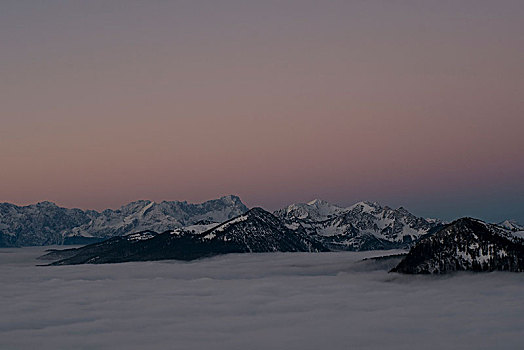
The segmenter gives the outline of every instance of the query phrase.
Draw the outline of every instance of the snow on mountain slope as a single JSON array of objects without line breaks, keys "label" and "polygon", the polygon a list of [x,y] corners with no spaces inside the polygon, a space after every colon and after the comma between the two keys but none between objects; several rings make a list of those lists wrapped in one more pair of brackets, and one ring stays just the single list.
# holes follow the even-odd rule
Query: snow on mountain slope
[{"label": "snow on mountain slope", "polygon": [[175,201],[165,201],[158,203],[145,200],[136,201],[123,206],[117,210],[107,209],[101,212],[86,210],[61,208],[50,202],[45,202],[22,207],[7,203],[0,203],[0,246],[17,246],[62,244],[69,239],[82,238],[108,238],[146,230],[161,232],[204,222],[208,224],[214,222],[219,223],[245,213],[248,209],[237,196],[231,195],[197,204]]},{"label": "snow on mountain slope", "polygon": [[320,244],[311,238],[303,231],[298,230],[294,231],[287,228],[279,218],[261,208],[254,208],[245,214],[230,220],[210,230],[203,233],[203,239],[220,241],[240,247],[241,251],[250,252],[294,251],[325,251],[326,249]]},{"label": "snow on mountain slope", "polygon": [[0,203],[0,246],[18,246],[39,245],[60,244],[63,240],[63,234],[72,228],[87,224],[99,214],[93,211],[87,210],[61,208],[50,202],[43,202],[22,207],[7,203]]},{"label": "snow on mountain slope", "polygon": [[70,249],[62,251],[52,251],[41,259],[57,258],[63,260],[55,261],[52,265],[91,264],[173,259],[182,260],[191,260],[223,254],[233,253],[286,252],[309,252],[328,251],[325,247],[310,238],[305,232],[288,230],[279,219],[270,213],[260,208],[254,208],[244,214],[200,234],[184,229],[179,229],[158,234],[149,237],[144,235],[137,236],[133,234],[121,237],[115,237],[102,242],[75,249]]},{"label": "snow on mountain slope", "polygon": [[308,203],[304,203],[292,204],[286,208],[275,212],[276,216],[283,217],[290,219],[314,221],[321,221],[326,220],[331,217],[345,210],[345,209],[329,203],[322,200],[316,199]]},{"label": "snow on mountain slope", "polygon": [[518,223],[517,221],[513,220],[506,220],[497,224],[500,226],[509,230],[514,231],[524,231],[524,226]]},{"label": "snow on mountain slope", "polygon": [[194,224],[203,220],[219,223],[241,214],[249,209],[235,196],[227,196],[219,199],[209,201],[199,204],[192,204],[185,202],[174,201],[157,203],[149,201],[139,201],[133,202],[115,211],[105,210],[101,215],[91,222],[74,229],[73,233],[83,235],[88,234],[106,237],[125,234],[135,231],[149,230],[161,232]]},{"label": "snow on mountain slope", "polygon": [[201,233],[212,229],[221,224],[217,222],[212,222],[214,223],[198,223],[193,225],[185,226],[181,228],[176,229],[172,231],[172,234],[177,234],[183,231],[184,232],[189,232],[195,234],[199,234]]},{"label": "snow on mountain slope", "polygon": [[492,224],[488,224],[480,220],[469,218],[462,218],[448,225],[433,235],[425,238],[412,247],[407,256],[391,271],[412,274],[440,274],[455,271],[493,271],[498,270],[519,272],[524,270],[524,239],[515,236],[514,232]]},{"label": "snow on mountain slope", "polygon": [[421,237],[432,232],[442,224],[438,221],[429,221],[422,218],[416,217],[403,208],[394,209],[381,206],[377,203],[367,202],[359,202],[349,207],[344,208],[319,200],[315,200],[308,203],[293,204],[283,209],[277,210],[274,214],[284,220],[288,228],[295,229],[302,228],[332,249],[347,250],[358,250],[404,248],[408,247],[415,241]]}]

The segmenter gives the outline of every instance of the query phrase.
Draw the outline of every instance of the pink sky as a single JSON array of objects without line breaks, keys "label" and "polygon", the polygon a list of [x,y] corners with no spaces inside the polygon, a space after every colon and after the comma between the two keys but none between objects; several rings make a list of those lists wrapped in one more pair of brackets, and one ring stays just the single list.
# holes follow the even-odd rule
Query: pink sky
[{"label": "pink sky", "polygon": [[23,204],[49,200],[68,206],[99,209],[118,206],[135,199],[202,201],[226,194],[239,194],[247,204],[274,209],[289,203],[320,197],[343,205],[370,199],[393,205],[404,205],[424,215],[452,217],[451,209],[468,215],[524,218],[524,65],[524,7],[520,1],[461,1],[425,2],[277,1],[257,2],[227,1],[129,2],[28,2],[8,1],[0,3],[0,42],[2,46],[0,92],[1,119],[0,138],[0,200]]}]

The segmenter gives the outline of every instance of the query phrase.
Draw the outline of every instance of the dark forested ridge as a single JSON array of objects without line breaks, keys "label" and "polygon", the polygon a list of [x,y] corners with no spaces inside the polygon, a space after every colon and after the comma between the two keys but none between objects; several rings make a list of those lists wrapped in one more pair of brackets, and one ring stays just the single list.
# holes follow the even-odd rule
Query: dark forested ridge
[{"label": "dark forested ridge", "polygon": [[471,218],[463,218],[453,222],[435,234],[421,240],[413,246],[407,255],[392,271],[410,274],[441,274],[456,271],[507,271],[520,272],[524,271],[524,240],[512,231]]},{"label": "dark forested ridge", "polygon": [[231,253],[290,252],[319,252],[328,250],[323,245],[309,237],[306,233],[293,231],[284,226],[280,220],[270,213],[260,208],[254,208],[245,214],[235,218],[202,233],[197,233],[182,229],[156,234],[148,232],[120,237],[115,237],[103,242],[92,244],[81,248],[59,251],[53,250],[42,259],[60,259],[51,265],[93,264],[173,259],[180,260],[191,260],[223,254]]}]

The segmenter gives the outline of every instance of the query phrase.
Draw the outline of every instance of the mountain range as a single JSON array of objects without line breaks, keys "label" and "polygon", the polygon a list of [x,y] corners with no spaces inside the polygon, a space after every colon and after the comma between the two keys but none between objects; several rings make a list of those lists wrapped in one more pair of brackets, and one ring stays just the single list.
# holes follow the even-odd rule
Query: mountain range
[{"label": "mountain range", "polygon": [[245,213],[248,209],[237,196],[230,195],[198,204],[176,201],[165,201],[158,203],[146,200],[136,201],[123,206],[117,210],[107,209],[101,212],[91,210],[71,209],[60,207],[50,202],[43,202],[27,206],[18,206],[8,203],[0,203],[0,247],[65,244],[84,244],[109,238],[147,230],[158,232],[162,232],[199,223],[219,223]]},{"label": "mountain range", "polygon": [[402,207],[395,209],[372,202],[359,202],[347,208],[340,207],[321,200],[316,199],[308,203],[293,204],[283,209],[275,211],[275,215],[282,219],[290,229],[303,229],[310,235],[315,237],[327,247],[333,250],[371,250],[384,249],[407,248],[423,236],[433,233],[444,225],[440,220],[430,220],[415,216]]},{"label": "mountain range", "polygon": [[[307,203],[292,204],[271,214],[260,208],[250,211],[237,196],[230,195],[198,204],[175,201],[169,202],[135,201],[116,210],[109,209],[100,211],[61,208],[49,201],[22,207],[7,203],[0,204],[0,246],[18,246],[64,244],[85,244],[102,242],[91,246],[105,249],[115,244],[123,251],[126,244],[132,247],[145,246],[162,240],[191,248],[196,251],[195,256],[199,257],[206,254],[202,249],[213,255],[219,252],[268,251],[348,250],[356,251],[399,248],[408,249],[447,226],[439,220],[417,217],[402,207],[395,209],[372,202],[360,202],[348,207],[341,207],[318,199]],[[524,229],[514,221],[505,221],[498,226],[512,233]],[[231,237],[226,240],[203,239],[210,236]],[[225,236],[217,233],[230,226],[232,231]],[[191,258],[176,250],[170,253],[182,258]],[[289,238],[293,234],[293,244],[286,248],[285,243]]]},{"label": "mountain range", "polygon": [[[7,203],[0,204],[0,246],[18,246],[64,244],[86,244],[100,241],[109,238],[144,231],[163,232],[182,228],[201,232],[225,221],[245,213],[248,209],[237,196],[230,195],[198,204],[177,201],[156,203],[151,201],[136,201],[123,206],[117,210],[107,209],[101,212],[86,210],[62,208],[49,201],[22,207]],[[285,208],[274,212],[275,217],[288,229],[298,234],[305,233],[331,250],[363,250],[401,248],[407,248],[420,237],[431,233],[442,225],[439,220],[427,220],[413,215],[403,208],[394,209],[381,206],[377,203],[361,202],[347,208],[339,207],[318,199],[307,203],[292,204]]]},{"label": "mountain range", "polygon": [[133,261],[166,260],[164,259],[190,260],[222,254],[235,253],[286,252],[315,252],[328,251],[325,247],[310,237],[303,231],[293,231],[288,228],[276,217],[270,213],[260,208],[253,208],[246,213],[203,232],[197,232],[184,229],[179,229],[158,234],[147,231],[129,235],[116,237],[97,243],[74,249],[58,250],[52,250],[40,259],[47,260],[58,260],[50,265],[63,265],[113,263]]}]

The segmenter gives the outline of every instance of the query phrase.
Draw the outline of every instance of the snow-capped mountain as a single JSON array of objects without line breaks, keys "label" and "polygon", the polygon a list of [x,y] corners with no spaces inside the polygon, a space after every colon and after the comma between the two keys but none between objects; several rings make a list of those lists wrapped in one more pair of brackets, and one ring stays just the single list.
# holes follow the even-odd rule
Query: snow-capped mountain
[{"label": "snow-capped mountain", "polygon": [[239,197],[231,195],[197,204],[175,201],[165,201],[158,203],[150,201],[138,201],[130,203],[115,211],[105,210],[96,218],[89,223],[73,229],[72,232],[83,236],[92,235],[99,237],[109,237],[147,230],[162,232],[191,225],[204,221],[210,223],[214,222],[219,223],[244,213],[249,209],[241,201]]},{"label": "snow-capped mountain", "polygon": [[85,211],[78,209],[61,208],[50,202],[43,202],[23,207],[7,203],[0,203],[0,247],[59,244],[63,242],[66,233],[70,233],[73,228],[88,224],[92,220],[101,214],[94,211]]},{"label": "snow-capped mountain", "polygon": [[199,233],[185,229],[178,229],[150,236],[133,234],[121,237],[115,237],[103,242],[93,244],[79,248],[51,252],[42,259],[55,258],[62,258],[51,265],[63,265],[93,263],[112,263],[134,261],[161,260],[168,259],[189,260],[229,253],[266,252],[309,252],[328,251],[322,245],[312,239],[303,231],[289,229],[276,217],[270,213],[260,208],[254,208],[244,214],[223,223],[206,231]]},{"label": "snow-capped mountain", "polygon": [[307,203],[290,204],[287,208],[275,211],[275,215],[290,220],[314,222],[319,222],[324,221],[348,210],[346,208],[342,208],[319,199],[316,199]]},{"label": "snow-capped mountain", "polygon": [[7,203],[0,203],[0,246],[19,246],[73,243],[86,243],[90,239],[96,241],[107,238],[146,230],[161,232],[204,222],[210,224],[214,222],[219,223],[245,213],[248,209],[237,196],[230,195],[217,199],[198,204],[175,201],[164,201],[159,203],[143,200],[130,203],[116,210],[108,209],[101,212],[90,210],[70,209],[59,207],[53,203],[45,202],[27,206],[18,206]]},{"label": "snow-capped mountain", "polygon": [[407,256],[391,271],[412,274],[440,274],[455,271],[493,271],[498,270],[519,272],[524,271],[524,240],[521,235],[509,230],[471,218],[462,218],[448,225],[433,235],[420,240],[409,252]]},{"label": "snow-capped mountain", "polygon": [[524,231],[524,225],[519,224],[516,220],[506,220],[497,224],[497,225],[515,232],[520,231]]},{"label": "snow-capped mountain", "polygon": [[360,202],[346,208],[340,207],[318,199],[307,203],[293,204],[283,209],[277,210],[274,214],[282,219],[290,229],[304,229],[308,234],[334,250],[361,250],[406,248],[421,237],[434,232],[443,225],[439,220],[428,220],[415,216],[402,207],[394,209],[371,202]]},{"label": "snow-capped mountain", "polygon": [[212,240],[226,242],[235,246],[241,251],[246,252],[297,251],[327,251],[323,246],[308,236],[305,231],[295,230],[290,229],[277,217],[261,208],[254,208],[245,214],[224,223],[202,234],[203,240]]}]

